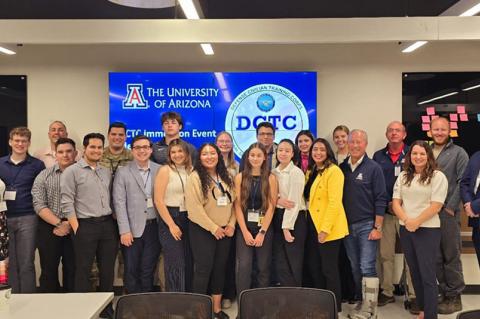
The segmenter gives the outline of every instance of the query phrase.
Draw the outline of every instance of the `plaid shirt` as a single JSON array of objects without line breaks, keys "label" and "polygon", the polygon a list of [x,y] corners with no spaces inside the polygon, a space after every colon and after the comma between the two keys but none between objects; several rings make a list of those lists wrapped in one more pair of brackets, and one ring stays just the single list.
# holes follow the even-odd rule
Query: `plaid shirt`
[{"label": "plaid shirt", "polygon": [[60,199],[60,177],[62,173],[57,163],[55,165],[40,172],[35,180],[32,188],[33,204],[35,212],[38,214],[42,209],[47,208],[51,210],[58,218],[62,219],[67,217],[66,214],[61,212]]}]

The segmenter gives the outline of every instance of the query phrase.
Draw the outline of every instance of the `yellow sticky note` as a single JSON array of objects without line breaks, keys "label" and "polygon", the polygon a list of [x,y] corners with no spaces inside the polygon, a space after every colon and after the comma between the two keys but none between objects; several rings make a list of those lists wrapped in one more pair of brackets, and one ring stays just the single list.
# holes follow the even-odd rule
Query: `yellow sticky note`
[{"label": "yellow sticky note", "polygon": [[450,137],[454,138],[452,137],[458,137],[458,131],[456,130],[451,130],[450,133]]}]

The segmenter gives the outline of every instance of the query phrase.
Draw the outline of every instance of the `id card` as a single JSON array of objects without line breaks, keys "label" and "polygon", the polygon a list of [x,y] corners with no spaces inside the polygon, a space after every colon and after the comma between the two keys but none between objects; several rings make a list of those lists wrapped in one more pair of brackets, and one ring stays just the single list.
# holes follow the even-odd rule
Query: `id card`
[{"label": "id card", "polygon": [[259,217],[258,224],[257,224],[260,228],[262,226],[263,220],[264,219],[264,215],[260,215]]},{"label": "id card", "polygon": [[395,166],[394,170],[394,174],[396,177],[400,175],[401,171],[401,167],[399,166]]},{"label": "id card", "polygon": [[147,198],[147,208],[152,208],[154,207],[152,198]]},{"label": "id card", "polygon": [[14,201],[16,198],[16,190],[6,190],[4,194],[4,200],[9,200]]},{"label": "id card", "polygon": [[247,221],[250,222],[259,223],[260,221],[260,215],[258,211],[253,210],[249,210],[247,213]]},{"label": "id card", "polygon": [[0,201],[0,212],[6,211],[7,209],[7,205],[5,201]]},{"label": "id card", "polygon": [[217,200],[217,206],[227,206],[228,204],[228,200],[227,196],[224,195],[224,196],[219,197]]}]

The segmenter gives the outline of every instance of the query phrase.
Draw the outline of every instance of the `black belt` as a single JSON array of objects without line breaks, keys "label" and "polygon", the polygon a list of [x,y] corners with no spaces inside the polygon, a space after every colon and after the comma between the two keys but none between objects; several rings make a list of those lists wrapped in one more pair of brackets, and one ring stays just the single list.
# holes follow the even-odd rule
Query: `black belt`
[{"label": "black belt", "polygon": [[147,219],[145,225],[149,225],[157,222],[157,219],[155,218],[151,219]]},{"label": "black belt", "polygon": [[107,221],[112,219],[112,215],[111,214],[98,217],[97,217],[79,218],[79,221],[83,221],[98,222],[102,222]]}]

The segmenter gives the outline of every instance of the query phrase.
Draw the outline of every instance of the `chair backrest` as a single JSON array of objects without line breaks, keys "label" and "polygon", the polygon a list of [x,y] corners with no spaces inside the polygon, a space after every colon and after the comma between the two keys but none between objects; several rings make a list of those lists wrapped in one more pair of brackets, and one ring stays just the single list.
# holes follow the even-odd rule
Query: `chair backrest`
[{"label": "chair backrest", "polygon": [[474,310],[466,311],[462,312],[457,315],[457,319],[480,319],[480,309],[478,310]]},{"label": "chair backrest", "polygon": [[147,319],[152,318],[159,319],[163,318],[194,319],[213,319],[213,304],[210,296],[197,294],[176,292],[158,292],[156,293],[150,293],[134,294],[122,296],[118,299],[115,310],[115,319]]},{"label": "chair backrest", "polygon": [[246,290],[241,293],[239,299],[239,319],[260,319],[264,318],[275,319],[337,319],[338,317],[335,298],[334,294],[330,291],[320,289],[289,287],[274,287],[270,288],[262,288]]}]

